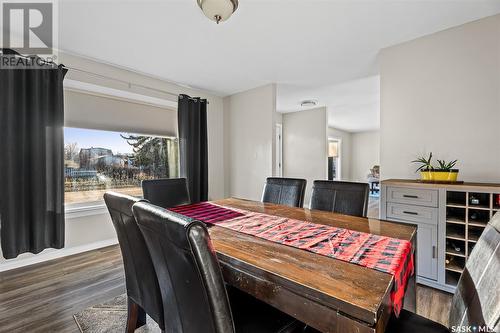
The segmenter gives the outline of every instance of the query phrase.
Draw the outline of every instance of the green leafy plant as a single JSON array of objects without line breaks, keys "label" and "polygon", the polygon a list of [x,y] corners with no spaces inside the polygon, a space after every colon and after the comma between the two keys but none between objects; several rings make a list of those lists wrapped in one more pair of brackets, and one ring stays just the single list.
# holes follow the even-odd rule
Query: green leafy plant
[{"label": "green leafy plant", "polygon": [[454,167],[457,164],[458,160],[454,160],[449,162],[447,162],[444,160],[437,160],[439,167],[435,169],[442,171],[451,171]]},{"label": "green leafy plant", "polygon": [[434,168],[432,165],[432,156],[433,158],[432,151],[429,155],[429,157],[427,158],[423,156],[420,157],[410,162],[415,163],[421,164],[420,165],[417,169],[416,172],[421,171],[426,171],[433,170]]}]

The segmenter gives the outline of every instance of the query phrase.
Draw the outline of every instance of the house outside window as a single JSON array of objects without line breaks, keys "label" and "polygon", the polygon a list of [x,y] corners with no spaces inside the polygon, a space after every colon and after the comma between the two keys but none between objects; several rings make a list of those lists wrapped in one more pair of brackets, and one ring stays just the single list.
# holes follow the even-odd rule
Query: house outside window
[{"label": "house outside window", "polygon": [[179,173],[179,161],[178,139],[174,137],[165,137],[77,128],[65,127],[65,169],[65,207],[78,208],[102,203],[102,199],[105,192],[110,190],[138,197],[142,196],[141,182],[148,179],[169,178],[177,178]]}]

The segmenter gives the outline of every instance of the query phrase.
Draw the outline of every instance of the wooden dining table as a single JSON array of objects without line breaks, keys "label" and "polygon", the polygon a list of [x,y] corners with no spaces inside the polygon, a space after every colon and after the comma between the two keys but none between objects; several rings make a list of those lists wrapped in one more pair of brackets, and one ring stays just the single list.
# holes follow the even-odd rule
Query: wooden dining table
[{"label": "wooden dining table", "polygon": [[[392,312],[390,296],[394,281],[393,275],[387,273],[273,242],[218,226],[213,224],[208,230],[217,254],[226,283],[243,291],[322,332],[339,333],[364,332],[384,332]],[[222,206],[300,220],[410,241],[416,254],[416,226],[315,210],[231,198],[212,202]],[[409,280],[403,307],[411,311],[416,311],[416,294],[415,274]]]}]

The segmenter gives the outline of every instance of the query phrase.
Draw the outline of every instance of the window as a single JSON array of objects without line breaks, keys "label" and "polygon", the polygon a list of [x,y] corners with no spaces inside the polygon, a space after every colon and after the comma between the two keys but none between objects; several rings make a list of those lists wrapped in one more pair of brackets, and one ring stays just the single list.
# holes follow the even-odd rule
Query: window
[{"label": "window", "polygon": [[88,206],[100,203],[105,192],[110,190],[134,196],[142,196],[141,181],[146,179],[169,178],[178,177],[179,170],[178,155],[178,140],[174,137],[164,137],[77,128],[66,127],[64,130],[65,138],[64,156],[65,160],[65,205],[74,208]]}]

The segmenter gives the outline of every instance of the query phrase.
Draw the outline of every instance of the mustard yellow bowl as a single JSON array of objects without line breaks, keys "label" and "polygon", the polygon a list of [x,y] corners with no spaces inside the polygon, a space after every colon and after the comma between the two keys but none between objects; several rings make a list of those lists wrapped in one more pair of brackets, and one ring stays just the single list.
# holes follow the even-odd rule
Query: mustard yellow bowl
[{"label": "mustard yellow bowl", "polygon": [[434,180],[437,181],[441,181],[456,182],[458,177],[458,171],[452,170],[450,171],[433,171],[434,175]]},{"label": "mustard yellow bowl", "polygon": [[458,178],[458,171],[457,169],[453,169],[450,171],[421,171],[421,180],[426,181],[447,182],[456,182]]}]

